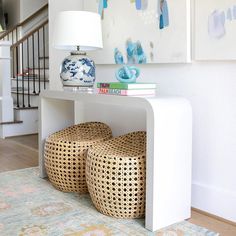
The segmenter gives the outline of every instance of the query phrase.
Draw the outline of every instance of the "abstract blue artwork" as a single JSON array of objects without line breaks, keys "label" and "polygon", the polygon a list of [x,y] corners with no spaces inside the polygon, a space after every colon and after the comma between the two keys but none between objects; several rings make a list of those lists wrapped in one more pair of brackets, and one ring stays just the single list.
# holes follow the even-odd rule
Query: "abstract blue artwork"
[{"label": "abstract blue artwork", "polygon": [[137,10],[141,10],[142,8],[142,1],[140,0],[136,0],[135,2],[136,8]]},{"label": "abstract blue artwork", "polygon": [[126,47],[127,56],[127,60],[128,64],[145,64],[147,60],[146,61],[146,56],[144,51],[143,49],[140,41],[138,41],[134,43],[130,40],[127,40]]},{"label": "abstract blue artwork", "polygon": [[195,3],[195,40],[194,38],[195,46],[195,60],[236,60],[235,34],[236,24],[236,0],[219,0],[215,1],[209,0],[197,0]]},{"label": "abstract blue artwork", "polygon": [[164,29],[164,28],[169,26],[169,15],[168,4],[166,0],[161,0],[160,5],[160,23],[159,25],[160,29]]},{"label": "abstract blue artwork", "polygon": [[[126,48],[127,64],[146,64],[147,60],[145,53],[140,42],[138,41],[135,43],[134,44],[131,40],[127,40],[126,44]],[[115,48],[114,53],[114,59],[116,64],[124,64],[125,62],[123,54],[120,52],[118,48]]]},{"label": "abstract blue artwork", "polygon": [[84,0],[84,10],[98,12],[101,16],[103,27],[103,36],[104,46],[103,50],[89,53],[96,61],[99,64],[136,64],[159,63],[183,63],[188,61],[189,52],[190,48],[185,45],[190,45],[188,41],[189,39],[188,35],[189,31],[188,26],[188,4],[189,0]]},{"label": "abstract blue artwork", "polygon": [[119,48],[115,48],[114,53],[114,57],[116,65],[117,64],[124,64],[124,57],[122,53],[117,49]]}]

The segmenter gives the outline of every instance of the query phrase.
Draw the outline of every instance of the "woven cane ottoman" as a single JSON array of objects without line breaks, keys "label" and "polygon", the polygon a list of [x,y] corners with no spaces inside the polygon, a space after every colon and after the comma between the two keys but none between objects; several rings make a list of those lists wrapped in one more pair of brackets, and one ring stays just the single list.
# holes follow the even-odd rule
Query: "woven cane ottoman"
[{"label": "woven cane ottoman", "polygon": [[146,132],[134,132],[110,140],[100,144],[98,144],[89,149],[86,164],[86,179],[89,191],[92,201],[97,209],[103,214],[118,218],[139,218],[145,215],[145,196],[146,146]]},{"label": "woven cane ottoman", "polygon": [[110,128],[105,124],[97,122],[89,122],[86,123],[75,125],[55,133],[51,135],[46,139],[44,156],[45,158],[45,165],[46,169],[49,179],[54,186],[58,189],[65,192],[73,192],[84,193],[88,192],[87,187],[85,176],[85,167],[88,148],[98,143],[108,140],[112,138],[112,132]]}]

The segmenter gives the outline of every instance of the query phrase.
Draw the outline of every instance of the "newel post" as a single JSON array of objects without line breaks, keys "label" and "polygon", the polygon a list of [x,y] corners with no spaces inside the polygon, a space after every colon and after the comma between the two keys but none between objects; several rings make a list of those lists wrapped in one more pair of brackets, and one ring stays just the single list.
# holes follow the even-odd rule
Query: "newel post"
[{"label": "newel post", "polygon": [[10,122],[14,120],[13,101],[11,94],[11,72],[10,74],[11,68],[11,62],[10,51],[11,43],[8,41],[0,41],[0,122]]}]

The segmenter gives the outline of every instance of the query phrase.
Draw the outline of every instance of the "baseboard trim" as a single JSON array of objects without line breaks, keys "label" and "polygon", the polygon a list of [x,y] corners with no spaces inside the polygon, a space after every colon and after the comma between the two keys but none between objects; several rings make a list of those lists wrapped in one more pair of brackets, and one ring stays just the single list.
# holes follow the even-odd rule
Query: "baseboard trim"
[{"label": "baseboard trim", "polygon": [[192,184],[192,207],[199,210],[207,213],[217,217],[226,221],[233,222],[231,223],[236,224],[236,193],[234,192],[223,189],[218,188],[198,183],[197,184],[196,182]]},{"label": "baseboard trim", "polygon": [[236,222],[231,221],[215,215],[201,210],[193,207],[192,208],[191,207],[192,211],[196,212],[209,217],[222,222],[225,223],[229,224],[235,227],[236,227]]}]

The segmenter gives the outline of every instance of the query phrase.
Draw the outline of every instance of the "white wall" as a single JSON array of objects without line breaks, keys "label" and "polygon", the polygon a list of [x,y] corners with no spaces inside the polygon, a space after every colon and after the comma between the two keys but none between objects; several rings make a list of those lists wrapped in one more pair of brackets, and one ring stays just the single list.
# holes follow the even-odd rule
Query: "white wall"
[{"label": "white wall", "polygon": [[[48,3],[48,0],[21,0],[21,11],[20,9],[21,15],[21,22],[23,21],[33,14],[41,8]],[[48,18],[48,13],[47,9],[42,12],[35,18],[29,22],[23,27],[22,26],[22,30],[21,34],[24,35],[25,35],[34,29],[40,24]],[[47,31],[48,30],[44,31],[47,32]]]},{"label": "white wall", "polygon": [[48,0],[20,0],[20,20],[22,21],[31,15],[43,6],[48,3]]},{"label": "white wall", "polygon": [[4,12],[6,12],[8,13],[9,23],[8,28],[10,28],[24,20],[35,12],[40,8],[49,2],[47,1],[49,0],[3,0]]},{"label": "white wall", "polygon": [[20,22],[20,1],[18,0],[3,0],[4,12],[8,13],[8,28],[10,28],[14,26],[15,25]]},{"label": "white wall", "polygon": [[[194,62],[191,64],[184,64],[148,65],[140,66],[141,70],[140,82],[154,82],[158,83],[158,94],[163,95],[179,95],[185,97],[191,101],[193,109],[193,185],[192,206],[211,213],[225,218],[236,222],[236,173],[235,169],[236,163],[236,78],[236,63],[232,62]],[[61,88],[61,83],[59,77],[59,65],[66,53],[50,48],[50,81],[51,89],[57,89]],[[75,4],[80,9],[78,1],[68,0],[63,8],[64,1],[60,0],[50,0],[50,23],[51,33],[53,30],[53,20],[57,11],[62,10],[76,9]],[[114,76],[117,66],[97,66],[97,81],[115,81]],[[112,119],[117,120],[117,112],[113,113],[111,107],[109,111],[104,112],[103,116],[108,116],[107,120]],[[137,113],[132,117],[127,117],[131,120],[136,120]],[[94,111],[94,115],[96,118],[96,111]]]}]

